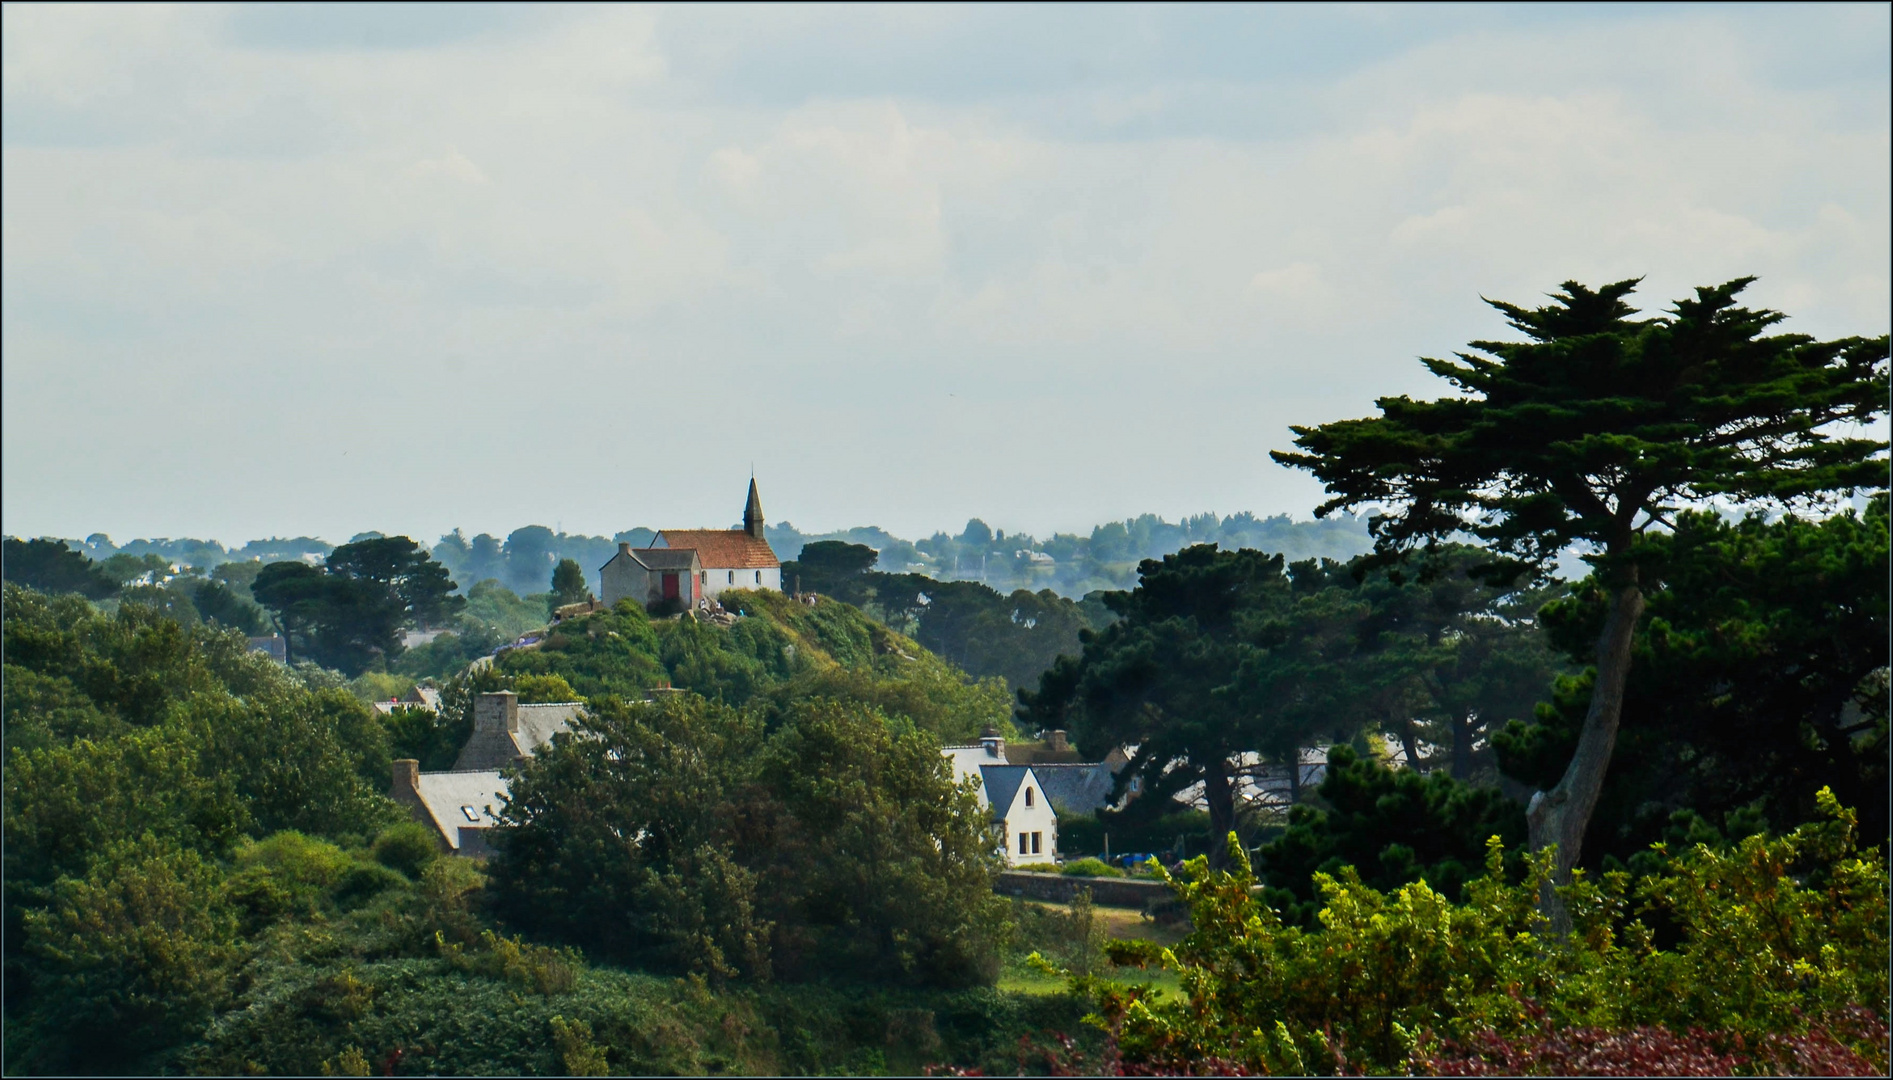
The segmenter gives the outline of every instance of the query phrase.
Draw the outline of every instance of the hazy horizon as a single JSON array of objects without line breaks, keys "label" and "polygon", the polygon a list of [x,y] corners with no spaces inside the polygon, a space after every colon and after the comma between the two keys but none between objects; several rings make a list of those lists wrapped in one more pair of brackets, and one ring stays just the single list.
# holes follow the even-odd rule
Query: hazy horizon
[{"label": "hazy horizon", "polygon": [[0,531],[21,536],[246,538],[499,532],[530,521],[573,534],[731,523],[753,466],[768,518],[814,534],[873,524],[905,538],[958,529],[970,518],[1042,537],[1149,513],[1311,517],[1319,485],[1267,461],[1296,425],[1369,414],[1376,395],[1444,393],[1415,360],[1509,333],[1481,296],[1530,304],[1569,277],[1593,284],[1647,274],[1636,301],[1655,312],[1693,287],[1759,274],[1746,300],[1788,313],[1785,329],[1828,338],[1889,330],[1889,9],[1885,6],[639,8],[391,5],[95,8],[6,4],[0,215]]}]

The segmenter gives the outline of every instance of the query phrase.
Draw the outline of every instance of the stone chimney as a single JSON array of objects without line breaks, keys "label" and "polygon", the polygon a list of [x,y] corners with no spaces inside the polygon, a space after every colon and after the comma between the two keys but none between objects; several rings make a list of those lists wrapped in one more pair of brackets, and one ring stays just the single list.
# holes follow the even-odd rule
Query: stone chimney
[{"label": "stone chimney", "polygon": [[1065,753],[1070,749],[1066,731],[1062,729],[1054,729],[1050,734],[1050,749],[1055,753]]},{"label": "stone chimney", "polygon": [[419,802],[418,784],[419,774],[419,762],[415,759],[398,759],[393,762],[390,796],[398,802]]},{"label": "stone chimney", "polygon": [[510,690],[479,694],[475,701],[475,732],[497,732],[516,733],[518,729],[518,696]]},{"label": "stone chimney", "polygon": [[994,728],[989,727],[982,731],[979,742],[990,758],[1005,759],[1005,745],[1004,740]]},{"label": "stone chimney", "polygon": [[631,548],[629,542],[620,542],[618,545],[618,550],[620,554],[629,555]]}]

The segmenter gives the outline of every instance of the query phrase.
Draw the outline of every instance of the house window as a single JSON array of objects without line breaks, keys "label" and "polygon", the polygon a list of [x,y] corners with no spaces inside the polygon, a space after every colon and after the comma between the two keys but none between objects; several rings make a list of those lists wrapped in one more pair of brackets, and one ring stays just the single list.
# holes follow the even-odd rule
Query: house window
[{"label": "house window", "polygon": [[758,570],[754,572],[754,577],[755,583],[760,584],[760,571]]},{"label": "house window", "polygon": [[1024,855],[1029,853],[1029,834],[1022,832],[1018,834],[1019,848],[1019,854]]},{"label": "house window", "polygon": [[708,575],[707,570],[700,573],[700,580],[703,585],[707,586],[707,579]]},{"label": "house window", "polygon": [[733,570],[728,572],[728,584],[733,584],[734,580],[734,574]]},{"label": "house window", "polygon": [[1025,805],[1029,808],[1034,806],[1034,793],[1032,787],[1027,787],[1025,791]]},{"label": "house window", "polygon": [[1042,837],[1042,832],[1033,832],[1031,835],[1031,854],[1037,854],[1041,853]]}]

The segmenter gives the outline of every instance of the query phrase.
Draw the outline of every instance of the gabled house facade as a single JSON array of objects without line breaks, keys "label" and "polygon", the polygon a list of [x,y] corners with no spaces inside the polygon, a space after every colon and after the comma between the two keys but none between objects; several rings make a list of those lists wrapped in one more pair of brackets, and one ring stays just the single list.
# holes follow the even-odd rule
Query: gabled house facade
[{"label": "gabled house facade", "polygon": [[1057,815],[1033,766],[1007,764],[1003,739],[989,734],[976,744],[944,747],[942,752],[952,766],[956,783],[969,777],[978,779],[981,806],[989,811],[996,841],[1009,866],[1055,863],[1057,848]]},{"label": "gabled house facade", "polygon": [[607,608],[626,598],[649,608],[670,600],[684,608],[694,607],[703,597],[704,570],[696,550],[657,548],[633,549],[628,543],[620,542],[618,553],[600,569],[602,598]]}]

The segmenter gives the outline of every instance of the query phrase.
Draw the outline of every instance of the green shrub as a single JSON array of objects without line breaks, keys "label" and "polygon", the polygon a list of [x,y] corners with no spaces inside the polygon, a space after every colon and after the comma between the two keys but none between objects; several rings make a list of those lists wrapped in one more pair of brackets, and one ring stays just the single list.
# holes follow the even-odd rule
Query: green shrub
[{"label": "green shrub", "polygon": [[1075,876],[1108,877],[1124,877],[1122,870],[1094,857],[1088,857],[1064,863],[1061,872],[1066,875]]},{"label": "green shrub", "polygon": [[385,829],[376,837],[372,847],[373,858],[382,865],[401,872],[411,879],[419,877],[426,864],[438,856],[440,847],[433,831],[418,822],[405,822]]},{"label": "green shrub", "polygon": [[1015,900],[1012,915],[1014,956],[1038,955],[1066,970],[1080,974],[1093,974],[1103,970],[1107,962],[1105,947],[1107,936],[1103,922],[1097,918],[1089,889],[1080,889],[1065,911],[1039,904]]},{"label": "green shrub", "polygon": [[579,700],[579,695],[562,675],[555,673],[541,674],[526,674],[518,676],[514,681],[514,688],[521,704],[564,702]]},{"label": "green shrub", "polygon": [[576,984],[577,974],[584,966],[582,957],[575,949],[538,946],[488,930],[481,932],[478,946],[473,948],[440,939],[441,954],[457,969],[486,975],[547,996],[569,993]]},{"label": "green shrub", "polygon": [[225,892],[244,912],[251,929],[289,918],[307,918],[328,907],[351,908],[392,887],[405,885],[405,879],[384,867],[353,856],[333,844],[289,829],[258,841],[244,841],[235,853],[236,870],[227,883]]},{"label": "green shrub", "polygon": [[148,835],[104,849],[85,878],[60,878],[51,891],[49,904],[24,915],[24,951],[38,960],[27,1015],[9,1017],[7,1039],[11,1068],[33,1073],[139,1073],[153,1065],[140,1059],[190,1036],[228,998],[244,948],[238,934],[238,916],[219,889],[221,872],[214,864],[170,841]]},{"label": "green shrub", "polygon": [[[1677,856],[1633,888],[1627,872],[1579,879],[1562,891],[1576,928],[1563,938],[1549,935],[1535,904],[1556,853],[1533,856],[1522,884],[1505,881],[1502,842],[1489,841],[1486,875],[1466,883],[1466,904],[1454,904],[1420,880],[1387,895],[1363,885],[1352,869],[1316,877],[1324,900],[1317,931],[1287,925],[1252,893],[1256,881],[1236,837],[1230,836],[1231,872],[1209,872],[1205,860],[1192,860],[1177,892],[1191,906],[1194,932],[1173,950],[1133,941],[1110,946],[1114,962],[1157,966],[1176,972],[1182,995],[1167,998],[1076,975],[1073,988],[1093,998],[1130,1065],[1187,1070],[1215,1061],[1268,1072],[1406,1071],[1438,1041],[1538,1038],[1545,1029],[1704,1031],[1737,1047],[1808,1034],[1812,1025],[1862,1006],[1884,1021],[1888,1006],[1887,875],[1879,851],[1856,849],[1853,816],[1824,788],[1818,799],[1828,818],[1778,838],[1752,835],[1726,851],[1702,845]],[[1643,913],[1665,921],[1677,944],[1660,949]],[[1885,1047],[1854,1046],[1883,1069]]]}]

